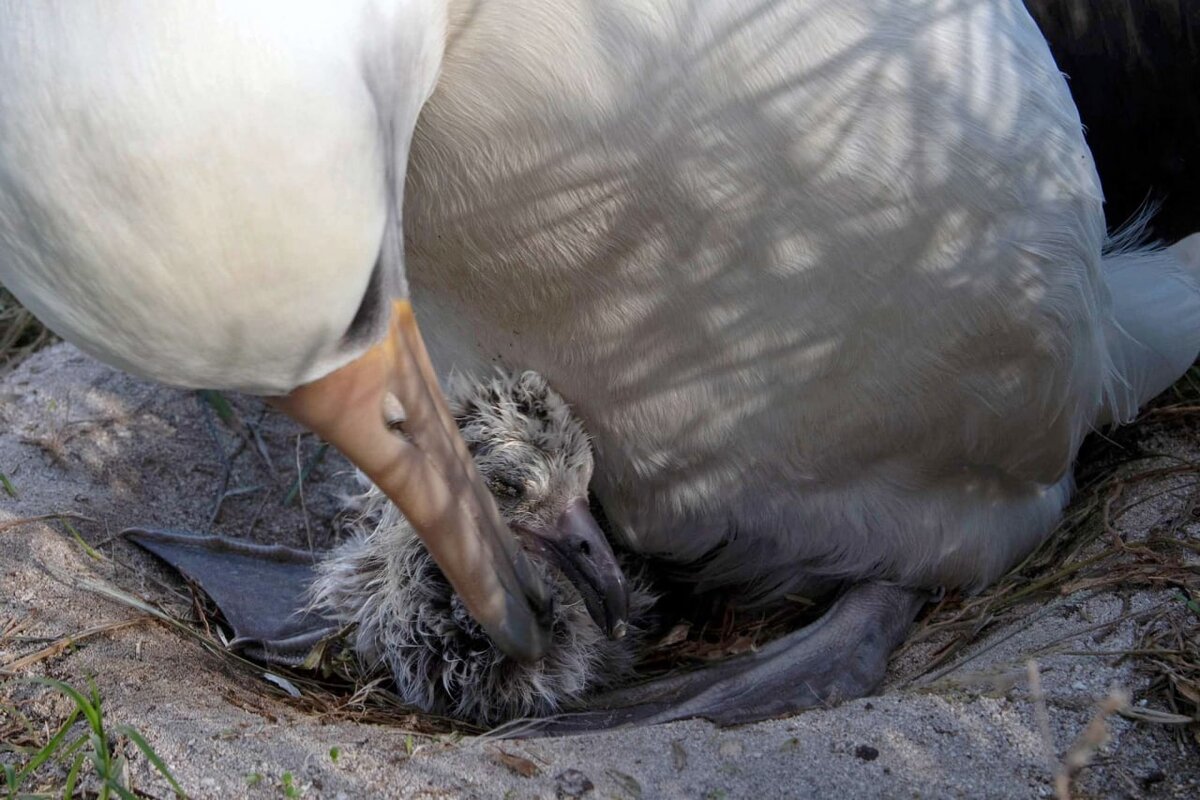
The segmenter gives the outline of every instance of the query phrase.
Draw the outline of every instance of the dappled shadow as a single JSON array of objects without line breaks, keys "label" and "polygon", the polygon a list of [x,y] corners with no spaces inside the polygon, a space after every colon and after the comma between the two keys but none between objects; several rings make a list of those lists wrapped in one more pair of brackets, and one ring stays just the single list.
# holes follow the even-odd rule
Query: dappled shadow
[{"label": "dappled shadow", "polygon": [[405,205],[411,283],[431,349],[442,367],[478,368],[490,362],[537,369],[575,405],[595,440],[599,464],[595,488],[620,532],[641,550],[687,560],[727,545],[703,570],[708,579],[806,590],[814,575],[924,570],[921,581],[961,574],[993,576],[1044,533],[1053,512],[1032,513],[1014,481],[1053,483],[1061,478],[1099,394],[1095,271],[1103,232],[1094,176],[1069,96],[1022,5],[979,0],[855,2],[664,3],[651,14],[640,4],[581,1],[548,11],[490,2],[456,32],[441,81],[417,128]]}]

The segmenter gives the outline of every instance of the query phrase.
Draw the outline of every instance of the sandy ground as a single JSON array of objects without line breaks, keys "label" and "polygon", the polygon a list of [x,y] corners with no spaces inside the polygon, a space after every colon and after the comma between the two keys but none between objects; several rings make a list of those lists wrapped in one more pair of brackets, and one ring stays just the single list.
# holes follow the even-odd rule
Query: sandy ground
[{"label": "sandy ground", "polygon": [[[991,631],[930,688],[917,682],[937,641],[896,660],[883,695],[728,731],[693,722],[563,739],[529,741],[412,737],[401,728],[323,720],[305,713],[251,670],[209,653],[196,641],[153,622],[86,639],[22,672],[81,682],[94,675],[110,720],[138,726],[195,798],[284,797],[284,772],[303,797],[571,797],[585,775],[596,798],[884,797],[1038,797],[1052,794],[1050,758],[1029,699],[1024,664],[1038,652],[1055,750],[1061,754],[1080,733],[1110,686],[1119,684],[1149,708],[1145,676],[1115,656],[1083,656],[1062,651],[1114,652],[1133,645],[1140,624],[1135,612],[1178,601],[1168,590],[1084,593],[1030,606],[1019,623]],[[230,497],[210,525],[225,470],[217,445],[229,452],[236,440],[191,394],[150,385],[104,368],[67,345],[40,352],[0,383],[0,470],[10,478],[19,496],[0,495],[0,521],[69,511],[91,519],[73,523],[111,561],[97,562],[55,522],[0,527],[0,629],[22,623],[21,636],[0,642],[0,666],[45,646],[45,641],[138,615],[79,586],[82,580],[105,581],[185,609],[165,588],[182,586],[166,570],[112,535],[131,523],[217,532],[301,545],[310,538],[299,504],[280,505],[297,463],[310,460],[317,444],[271,414],[261,424],[279,483],[253,447],[234,458],[228,489],[262,488]],[[1200,797],[1200,756],[1193,745],[1178,745],[1169,728],[1113,717],[1110,741],[1076,783],[1078,796]],[[1179,530],[1196,538],[1195,486],[1178,480],[1136,487],[1148,500],[1121,521],[1129,529],[1149,530],[1187,516]],[[315,469],[304,498],[312,540],[326,544],[339,493],[351,485],[344,464],[331,454]],[[54,723],[68,708],[55,694],[11,679],[0,688],[0,696]],[[1188,422],[1164,430],[1155,446],[1195,462],[1200,446]],[[152,796],[170,797],[168,787],[129,746],[135,786]],[[498,762],[497,749],[531,760],[539,773],[526,778]],[[236,406],[245,419],[258,419],[259,404],[238,398]]]}]

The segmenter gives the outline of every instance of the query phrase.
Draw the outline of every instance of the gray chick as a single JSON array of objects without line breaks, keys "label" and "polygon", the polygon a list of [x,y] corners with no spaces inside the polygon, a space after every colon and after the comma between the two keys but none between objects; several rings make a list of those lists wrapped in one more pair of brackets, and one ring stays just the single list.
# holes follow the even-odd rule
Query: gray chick
[{"label": "gray chick", "polygon": [[525,664],[503,655],[471,617],[412,528],[388,498],[372,487],[361,499],[362,511],[354,534],[319,563],[311,593],[313,610],[351,629],[351,646],[364,667],[389,670],[402,699],[420,709],[488,725],[516,718],[550,715],[594,690],[606,688],[630,676],[654,598],[647,580],[635,570],[627,580],[587,507],[587,488],[594,465],[588,436],[563,399],[535,372],[514,376],[503,374],[478,382],[456,379],[448,393],[449,404],[479,471],[495,497],[501,513],[548,582],[555,600],[551,646],[543,659]]}]

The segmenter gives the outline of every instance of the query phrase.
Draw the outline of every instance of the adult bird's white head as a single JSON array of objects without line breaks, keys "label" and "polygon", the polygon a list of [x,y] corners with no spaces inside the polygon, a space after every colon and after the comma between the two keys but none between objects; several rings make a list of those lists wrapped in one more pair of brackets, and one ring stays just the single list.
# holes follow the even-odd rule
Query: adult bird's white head
[{"label": "adult bird's white head", "polygon": [[283,2],[0,2],[0,214],[0,281],[53,329],[91,354],[135,373],[181,386],[243,390],[273,397],[276,405],[338,447],[391,497],[413,524],[471,612],[504,650],[517,657],[536,658],[546,646],[547,596],[495,509],[449,416],[406,297],[400,201],[413,127],[437,77],[445,36],[445,11],[440,4],[403,0],[295,4]]}]

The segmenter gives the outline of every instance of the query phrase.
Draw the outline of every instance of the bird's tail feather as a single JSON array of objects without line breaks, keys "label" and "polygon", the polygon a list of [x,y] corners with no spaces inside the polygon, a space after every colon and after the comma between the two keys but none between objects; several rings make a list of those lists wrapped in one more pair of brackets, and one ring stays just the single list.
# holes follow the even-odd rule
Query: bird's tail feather
[{"label": "bird's tail feather", "polygon": [[1103,424],[1128,421],[1136,415],[1139,407],[1166,389],[1184,373],[1200,354],[1200,234],[1194,234],[1175,245],[1166,248],[1118,247],[1104,257],[1103,268],[1112,299],[1113,316],[1106,335],[1114,370],[1108,402],[1099,422]]}]

